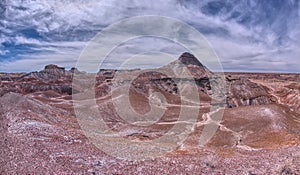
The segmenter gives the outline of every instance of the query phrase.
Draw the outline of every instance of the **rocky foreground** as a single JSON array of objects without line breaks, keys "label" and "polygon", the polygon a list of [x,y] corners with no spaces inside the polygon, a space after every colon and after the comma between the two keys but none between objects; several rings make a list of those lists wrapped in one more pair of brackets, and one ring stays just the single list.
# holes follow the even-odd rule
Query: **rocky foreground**
[{"label": "rocky foreground", "polygon": [[[100,70],[95,76],[95,89],[96,107],[101,113],[106,124],[124,138],[133,142],[142,142],[161,137],[174,126],[178,124],[178,118],[182,103],[186,104],[191,108],[199,109],[198,117],[187,139],[174,150],[160,157],[147,160],[129,160],[119,159],[99,149],[84,134],[76,117],[73,105],[78,103],[75,97],[84,91],[79,87],[72,85],[73,74],[89,75],[74,68],[67,70],[55,65],[47,65],[43,71],[27,73],[0,73],[0,138],[0,174],[148,174],[300,174],[300,74],[252,73],[225,73],[225,90],[211,80],[222,73],[212,73],[189,53],[184,53],[179,59],[161,68],[149,70]],[[151,110],[150,102],[152,97],[157,101],[154,105],[165,110],[162,117],[152,125],[146,126],[138,126],[127,122],[122,119],[114,108],[113,100],[125,98],[121,90],[129,86],[128,97],[131,105],[138,114],[145,114]],[[199,144],[199,139],[204,127],[210,124],[216,125],[218,130],[205,146]],[[182,88],[189,89],[190,82],[195,82],[200,100],[200,104],[181,94]],[[183,70],[181,63],[190,71],[191,77],[171,77],[158,72],[170,68],[179,72]],[[213,103],[216,94],[225,96],[225,100],[217,104]],[[158,92],[164,96],[165,101],[153,96],[153,92]],[[214,117],[220,112],[224,113],[220,123]],[[211,112],[211,105],[216,105],[220,107]],[[130,75],[139,75],[134,80],[130,79]],[[114,79],[119,72],[120,78]]]}]

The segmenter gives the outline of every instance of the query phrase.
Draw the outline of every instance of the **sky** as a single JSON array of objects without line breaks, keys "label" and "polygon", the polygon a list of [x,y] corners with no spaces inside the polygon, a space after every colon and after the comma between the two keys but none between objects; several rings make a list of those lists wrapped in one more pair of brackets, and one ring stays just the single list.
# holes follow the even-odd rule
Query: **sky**
[{"label": "sky", "polygon": [[[154,0],[51,0],[0,0],[0,72],[26,72],[40,70],[47,64],[55,64],[69,68],[75,66],[82,51],[97,34],[110,25],[127,18],[144,15],[156,15],[174,18],[182,21],[190,25],[203,34],[218,56],[224,71],[263,72],[300,72],[300,22],[299,18],[300,12],[300,0]],[[132,55],[145,52],[161,52],[169,54],[176,58],[185,50],[168,40],[152,37],[146,37],[132,40],[120,45],[105,63],[102,68],[112,68],[126,59],[126,55]],[[137,66],[144,68],[159,66],[166,63],[150,58],[136,61]]]}]

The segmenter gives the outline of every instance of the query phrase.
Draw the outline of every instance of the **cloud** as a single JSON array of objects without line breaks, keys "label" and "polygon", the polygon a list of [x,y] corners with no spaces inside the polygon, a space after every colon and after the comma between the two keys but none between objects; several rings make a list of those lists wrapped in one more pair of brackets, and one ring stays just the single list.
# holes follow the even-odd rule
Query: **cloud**
[{"label": "cloud", "polygon": [[[275,71],[300,72],[299,51],[300,43],[298,39],[300,36],[299,1],[295,0],[277,1],[254,0],[244,1],[205,0],[201,1],[191,0],[159,0],[154,2],[142,0],[104,0],[100,1],[96,0],[87,1],[83,0],[39,0],[33,1],[15,0],[13,1],[4,1],[0,3],[2,9],[0,24],[0,71],[29,71],[39,69],[45,64],[54,63],[69,67],[75,65],[81,51],[94,36],[105,27],[119,20],[138,15],[161,15],[176,18],[188,23],[204,34],[219,56],[225,70],[232,71]],[[161,40],[145,38],[120,46],[105,65],[112,66],[122,62],[127,56],[145,51],[157,51],[175,55],[181,50],[176,45]],[[154,60],[152,65],[147,62],[138,65],[150,66],[162,64]]]},{"label": "cloud", "polygon": [[0,50],[0,55],[4,55],[8,53],[10,51],[6,50]]}]

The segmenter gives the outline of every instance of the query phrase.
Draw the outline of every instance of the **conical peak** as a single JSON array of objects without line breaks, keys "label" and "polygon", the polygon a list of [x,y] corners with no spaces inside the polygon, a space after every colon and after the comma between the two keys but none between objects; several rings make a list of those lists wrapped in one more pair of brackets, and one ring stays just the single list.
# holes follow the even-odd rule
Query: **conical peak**
[{"label": "conical peak", "polygon": [[187,65],[194,65],[203,67],[203,66],[200,62],[193,54],[186,52],[182,54],[178,59],[182,64]]}]

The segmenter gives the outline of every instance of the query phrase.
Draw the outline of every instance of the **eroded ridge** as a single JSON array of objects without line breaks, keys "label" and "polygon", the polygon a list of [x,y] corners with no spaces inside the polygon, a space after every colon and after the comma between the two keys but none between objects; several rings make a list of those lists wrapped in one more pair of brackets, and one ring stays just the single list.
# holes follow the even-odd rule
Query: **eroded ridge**
[{"label": "eroded ridge", "polygon": [[[75,68],[68,70],[55,65],[47,65],[44,70],[28,73],[0,73],[0,118],[1,131],[0,174],[20,173],[59,173],[112,173],[127,174],[139,172],[147,174],[186,172],[187,173],[216,174],[220,173],[231,174],[251,173],[256,174],[299,174],[300,125],[299,100],[300,74],[238,73],[225,73],[226,83],[226,101],[222,103],[213,103],[214,95],[220,89],[215,85],[212,77],[217,77],[218,73],[211,72],[190,54],[184,53],[179,59],[161,68],[148,70],[120,70],[122,76],[117,82],[113,80],[117,70],[102,69],[96,74],[81,72]],[[72,86],[72,79],[74,72],[79,73],[83,76],[95,76],[95,83],[96,105],[92,107],[100,110],[107,126],[121,137],[133,142],[145,142],[165,135],[173,126],[189,124],[193,126],[187,139],[174,150],[165,155],[152,160],[136,161],[128,161],[115,158],[98,149],[85,135],[81,129],[74,112],[73,105],[78,105],[78,101],[72,99],[72,95],[80,94],[82,89]],[[165,111],[162,117],[158,119],[154,117],[147,126],[127,122],[119,116],[114,107],[113,100],[122,100],[125,94],[119,93],[125,86],[129,87],[130,106],[139,114],[147,114],[151,109],[151,105]],[[192,78],[182,77],[170,77],[158,72],[168,67],[183,71],[178,62],[182,62],[192,74]],[[196,122],[177,120],[182,106],[200,111]],[[201,135],[206,125],[216,126],[218,130],[206,145],[201,145]],[[182,86],[188,93],[192,81],[196,82],[200,102],[180,94]],[[131,74],[141,75],[132,81],[129,77]],[[221,122],[217,119],[220,112],[223,113]],[[87,80],[80,83],[91,83]],[[112,97],[112,91],[117,95]]]}]

